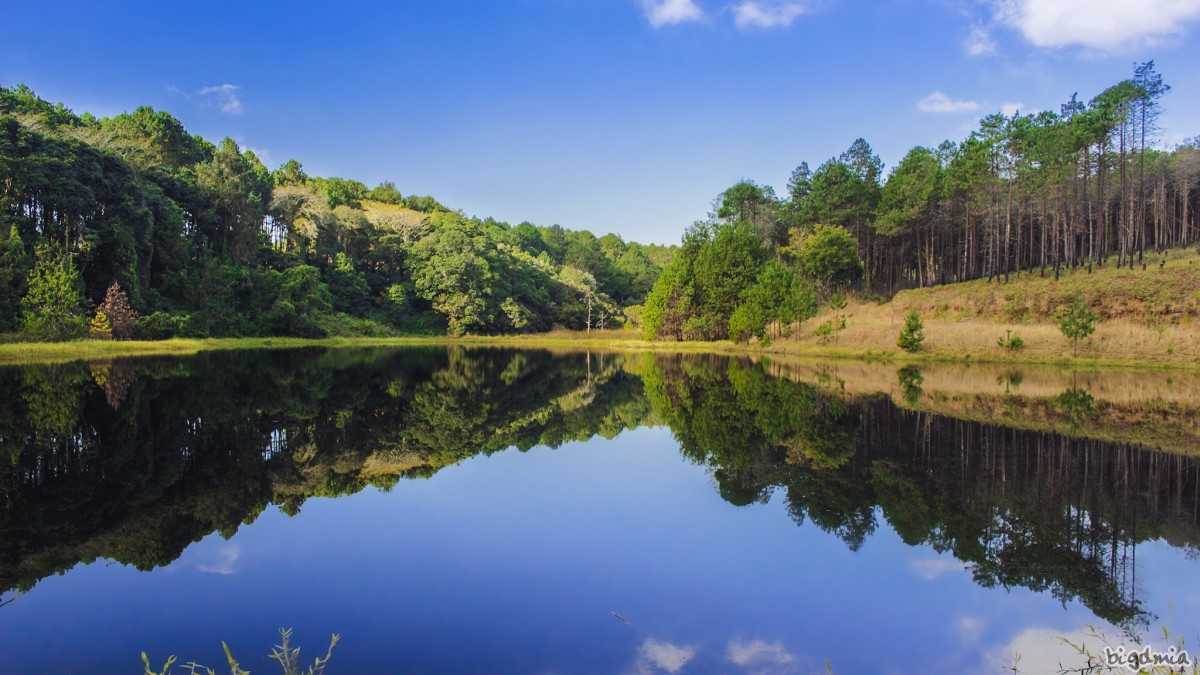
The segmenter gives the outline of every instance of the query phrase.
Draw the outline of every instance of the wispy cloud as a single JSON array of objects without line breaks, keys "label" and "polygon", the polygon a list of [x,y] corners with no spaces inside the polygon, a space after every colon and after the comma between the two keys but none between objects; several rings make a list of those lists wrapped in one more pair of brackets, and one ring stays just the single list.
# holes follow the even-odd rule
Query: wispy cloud
[{"label": "wispy cloud", "polygon": [[234,573],[236,563],[240,556],[241,551],[240,547],[234,544],[229,544],[216,550],[208,561],[198,561],[195,566],[198,571],[208,573],[223,575],[229,575]]},{"label": "wispy cloud", "polygon": [[978,102],[966,100],[956,100],[940,92],[936,91],[917,102],[917,109],[922,112],[930,113],[949,114],[969,112],[977,110],[979,106]]},{"label": "wispy cloud", "polygon": [[987,626],[986,622],[982,619],[968,616],[959,616],[954,623],[954,630],[965,643],[970,643],[977,642],[982,635]]},{"label": "wispy cloud", "polygon": [[975,57],[989,55],[996,53],[997,48],[994,40],[989,30],[981,25],[974,25],[962,45],[969,56]]},{"label": "wispy cloud", "polygon": [[743,0],[732,7],[735,24],[741,29],[784,27],[790,26],[798,17],[808,11],[808,7],[806,3],[793,0]]},{"label": "wispy cloud", "polygon": [[933,581],[947,573],[962,571],[965,567],[962,562],[952,558],[942,558],[920,559],[910,561],[908,567],[913,573],[928,581]]},{"label": "wispy cloud", "polygon": [[1021,109],[1025,107],[1023,103],[1017,102],[1008,102],[1001,105],[1001,112],[1006,116],[1011,117],[1018,113]]},{"label": "wispy cloud", "polygon": [[732,639],[727,646],[726,654],[729,660],[746,671],[765,674],[780,672],[795,672],[795,667],[791,665],[796,661],[795,656],[786,650],[781,642],[769,643],[761,639],[746,640],[738,639]]},{"label": "wispy cloud", "polygon": [[243,113],[243,105],[238,93],[240,86],[231,84],[222,84],[198,89],[196,94],[214,104],[223,112],[236,115]]},{"label": "wispy cloud", "polygon": [[654,673],[662,671],[672,674],[679,673],[687,663],[695,657],[695,648],[679,646],[668,642],[661,642],[651,638],[646,640],[640,648],[635,669],[636,673]]},{"label": "wispy cloud", "polygon": [[260,147],[253,147],[248,145],[244,137],[235,135],[234,140],[238,144],[240,152],[251,152],[265,165],[269,167],[274,166],[274,160],[269,149]]},{"label": "wispy cloud", "polygon": [[1053,2],[1042,0],[994,0],[996,20],[1016,29],[1032,44],[1042,47],[1058,47],[1079,46],[1106,51],[1153,45],[1165,38],[1182,36],[1192,23],[1200,20],[1200,0],[1057,0]]},{"label": "wispy cloud", "polygon": [[692,0],[641,0],[643,11],[647,19],[653,27],[658,28],[663,26],[698,21],[705,18],[705,12]]}]

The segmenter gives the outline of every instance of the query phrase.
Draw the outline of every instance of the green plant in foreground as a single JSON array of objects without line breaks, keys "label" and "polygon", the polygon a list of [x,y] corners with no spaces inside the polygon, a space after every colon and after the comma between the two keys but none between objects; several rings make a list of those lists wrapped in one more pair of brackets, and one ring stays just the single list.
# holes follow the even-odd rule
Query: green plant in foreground
[{"label": "green plant in foreground", "polygon": [[1067,339],[1072,341],[1073,347],[1073,355],[1078,356],[1078,343],[1080,339],[1088,339],[1095,331],[1095,324],[1100,320],[1100,316],[1077,297],[1071,304],[1058,315],[1058,323],[1060,330]]},{"label": "green plant in foreground", "polygon": [[1006,330],[1006,337],[998,338],[997,343],[999,347],[1011,351],[1018,351],[1024,348],[1025,344],[1023,339],[1017,334],[1010,330]]},{"label": "green plant in foreground", "polygon": [[[290,644],[292,629],[280,629],[281,644],[274,647],[269,657],[277,661],[285,675],[323,675],[332,655],[332,651],[341,638],[338,634],[333,634],[325,656],[316,658],[313,665],[302,671],[299,662],[300,647],[292,648]],[[170,656],[160,670],[153,669],[146,653],[142,651],[141,656],[144,667],[144,675],[169,675],[172,667],[177,661],[176,656]],[[193,661],[179,666],[189,675],[217,675],[215,670]],[[231,675],[250,675],[248,671],[242,669],[226,643],[221,643],[226,656]]]},{"label": "green plant in foreground", "polygon": [[922,350],[924,341],[923,324],[919,314],[915,311],[910,311],[905,319],[905,323],[898,337],[897,345],[907,352],[914,353]]},{"label": "green plant in foreground", "polygon": [[[1087,660],[1083,665],[1072,668],[1066,668],[1060,665],[1060,673],[1125,673],[1134,672],[1147,675],[1158,675],[1191,673],[1193,675],[1200,675],[1200,662],[1191,654],[1187,665],[1145,664],[1138,663],[1131,669],[1128,664],[1112,664],[1105,655],[1092,651],[1085,640],[1076,643],[1065,637],[1058,637],[1059,641]],[[1085,637],[1096,640],[1099,644],[1110,649],[1115,649],[1122,646],[1112,644],[1104,633],[1100,632],[1093,626],[1089,626]],[[1183,636],[1179,636],[1169,648],[1175,655],[1185,652],[1186,646]],[[1165,625],[1161,627],[1163,640],[1166,644],[1171,642],[1169,629]],[[1014,672],[1020,672],[1014,667]]]}]

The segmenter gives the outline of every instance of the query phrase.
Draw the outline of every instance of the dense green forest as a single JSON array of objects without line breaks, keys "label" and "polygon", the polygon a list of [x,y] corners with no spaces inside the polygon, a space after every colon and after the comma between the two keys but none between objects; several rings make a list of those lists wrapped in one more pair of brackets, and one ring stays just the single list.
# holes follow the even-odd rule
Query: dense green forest
[{"label": "dense green forest", "polygon": [[1075,95],[1056,112],[986,116],[963,142],[912,148],[885,178],[883,164],[864,139],[856,140],[847,151],[812,170],[803,162],[792,172],[786,196],[778,197],[770,187],[743,180],[720,195],[708,220],[691,226],[684,235],[680,254],[661,276],[645,307],[644,330],[648,338],[709,339],[763,337],[769,325],[783,330],[816,314],[819,302],[849,290],[887,296],[901,289],[984,278],[1004,281],[1021,272],[1058,276],[1063,270],[1108,265],[1143,267],[1144,252],[1200,242],[1200,136],[1170,150],[1160,148],[1158,120],[1168,87],[1150,62],[1137,66],[1133,77],[1106,89],[1085,104]]},{"label": "dense green forest", "polygon": [[0,89],[0,333],[19,333],[34,339],[67,339],[86,335],[126,337],[387,334],[397,332],[503,333],[612,326],[623,321],[623,308],[641,303],[675,248],[627,243],[617,236],[468,217],[427,196],[404,195],[390,182],[371,189],[354,179],[310,177],[294,159],[273,171],[229,138],[216,145],[187,131],[171,114],[145,107],[107,119],[74,112],[41,99],[25,86]]}]

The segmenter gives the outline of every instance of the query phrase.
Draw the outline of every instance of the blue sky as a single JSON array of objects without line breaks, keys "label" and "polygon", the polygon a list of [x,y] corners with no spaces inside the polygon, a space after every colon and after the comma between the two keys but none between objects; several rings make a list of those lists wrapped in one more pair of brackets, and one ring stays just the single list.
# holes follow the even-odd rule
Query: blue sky
[{"label": "blue sky", "polygon": [[1200,0],[606,0],[442,0],[381,3],[228,2],[16,3],[4,10],[9,28],[0,47],[0,84],[26,83],[46,98],[107,116],[148,104],[172,112],[192,131],[217,142],[227,135],[259,153],[271,167],[296,157],[310,174],[354,177],[370,185],[392,179],[403,193],[429,194],[469,214],[622,234],[626,239],[674,243],[690,222],[705,217],[714,195],[743,177],[784,190],[792,168],[806,159],[814,168],[862,135],[891,167],[910,147],[964,138],[979,117],[1006,107],[1029,111],[1057,107],[1078,90],[1083,101],[1132,73],[1133,63],[1153,59],[1173,90],[1164,101],[1164,143],[1200,134]]}]

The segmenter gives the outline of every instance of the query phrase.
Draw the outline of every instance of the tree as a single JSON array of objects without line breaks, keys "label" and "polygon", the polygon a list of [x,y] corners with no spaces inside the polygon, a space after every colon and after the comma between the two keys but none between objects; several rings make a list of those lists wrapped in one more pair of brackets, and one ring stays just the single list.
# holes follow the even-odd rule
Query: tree
[{"label": "tree", "polygon": [[1078,343],[1080,339],[1088,339],[1095,331],[1095,325],[1100,319],[1100,315],[1085,304],[1081,298],[1076,297],[1069,306],[1064,309],[1058,316],[1058,326],[1064,337],[1072,342],[1074,356],[1078,356]]},{"label": "tree", "polygon": [[800,269],[824,289],[853,285],[862,278],[863,266],[858,254],[856,238],[845,228],[838,225],[819,225],[809,234],[797,229],[792,230],[791,241],[785,253],[795,261]]},{"label": "tree", "polygon": [[85,304],[80,276],[69,258],[46,247],[38,251],[37,260],[29,280],[28,291],[22,301],[24,321],[23,331],[35,340],[60,341],[79,337],[84,331],[87,321],[84,312]]},{"label": "tree", "polygon": [[97,315],[103,315],[108,323],[110,336],[113,340],[130,340],[133,336],[137,317],[137,313],[130,307],[126,294],[115,281],[108,289],[104,300],[97,310]]},{"label": "tree", "polygon": [[915,311],[910,311],[906,316],[904,325],[898,337],[897,345],[907,352],[914,353],[922,350],[925,337],[923,331],[923,324],[919,314]]},{"label": "tree", "polygon": [[498,279],[494,266],[485,256],[490,247],[490,242],[482,231],[456,214],[445,214],[440,220],[434,233],[415,244],[405,265],[410,268],[417,295],[432,304],[433,308],[446,317],[452,334],[461,335],[471,330],[488,330],[499,308],[498,294],[502,299],[505,294],[496,293],[495,283]]},{"label": "tree", "polygon": [[373,200],[389,204],[398,205],[403,203],[403,196],[392,181],[386,181],[374,188],[368,193],[368,197]]},{"label": "tree", "polygon": [[32,264],[17,227],[13,224],[7,238],[0,239],[0,332],[18,329],[21,307],[21,299],[25,294],[27,280]]},{"label": "tree", "polygon": [[741,181],[723,192],[719,197],[715,216],[727,222],[741,221],[751,224],[764,245],[773,247],[781,243],[785,233],[779,218],[779,203],[771,186],[761,186],[751,181]]},{"label": "tree", "polygon": [[112,328],[107,316],[102,310],[97,310],[88,326],[88,334],[90,338],[97,340],[109,340],[113,338]]}]

